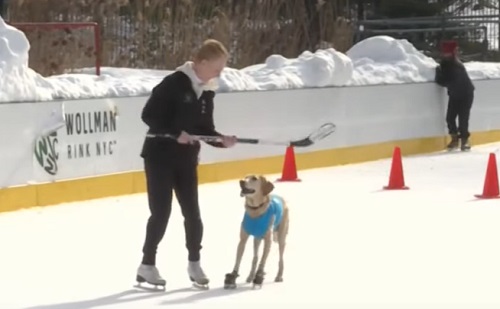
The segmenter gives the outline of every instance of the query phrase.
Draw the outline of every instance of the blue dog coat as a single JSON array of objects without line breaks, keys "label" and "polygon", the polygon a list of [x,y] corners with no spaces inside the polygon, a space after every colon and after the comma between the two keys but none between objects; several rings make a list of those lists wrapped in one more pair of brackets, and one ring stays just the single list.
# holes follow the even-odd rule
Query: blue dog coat
[{"label": "blue dog coat", "polygon": [[246,233],[256,238],[260,238],[264,237],[268,230],[268,228],[273,217],[274,216],[273,230],[276,231],[278,227],[282,220],[283,214],[283,203],[281,199],[275,196],[270,196],[270,204],[267,210],[264,214],[259,217],[254,218],[250,217],[245,211],[242,224]]}]

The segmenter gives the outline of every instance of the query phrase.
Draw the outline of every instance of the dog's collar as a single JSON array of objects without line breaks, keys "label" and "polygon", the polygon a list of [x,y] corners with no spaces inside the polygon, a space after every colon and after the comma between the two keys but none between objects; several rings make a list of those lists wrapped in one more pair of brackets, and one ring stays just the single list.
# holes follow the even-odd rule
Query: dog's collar
[{"label": "dog's collar", "polygon": [[252,206],[248,204],[246,204],[246,208],[247,207],[251,209],[255,209],[254,210],[264,207],[267,202],[265,200],[264,202],[257,206]]}]

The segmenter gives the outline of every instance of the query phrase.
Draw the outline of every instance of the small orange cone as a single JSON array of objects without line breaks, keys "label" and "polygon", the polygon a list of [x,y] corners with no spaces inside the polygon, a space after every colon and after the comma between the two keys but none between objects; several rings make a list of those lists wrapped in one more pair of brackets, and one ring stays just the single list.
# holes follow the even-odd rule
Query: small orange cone
[{"label": "small orange cone", "polygon": [[387,186],[383,186],[385,190],[406,190],[410,188],[406,186],[405,187],[405,183],[402,162],[401,151],[399,147],[395,147],[393,152],[392,163],[390,174],[389,183]]},{"label": "small orange cone", "polygon": [[295,157],[293,146],[288,146],[286,150],[283,168],[282,171],[282,176],[277,181],[281,182],[290,181],[302,181],[298,178],[296,166]]},{"label": "small orange cone", "polygon": [[500,197],[499,192],[499,184],[497,166],[495,153],[490,153],[487,168],[483,189],[483,193],[475,195],[475,197],[485,199],[491,199]]}]

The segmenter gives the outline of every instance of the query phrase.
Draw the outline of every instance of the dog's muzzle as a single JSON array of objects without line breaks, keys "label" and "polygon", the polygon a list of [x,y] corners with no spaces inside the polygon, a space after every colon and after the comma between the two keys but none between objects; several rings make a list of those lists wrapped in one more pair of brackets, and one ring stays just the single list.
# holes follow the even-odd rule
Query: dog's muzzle
[{"label": "dog's muzzle", "polygon": [[245,181],[241,180],[240,181],[240,186],[241,190],[240,195],[242,197],[248,194],[256,193],[255,192],[255,190],[248,188],[245,185]]}]

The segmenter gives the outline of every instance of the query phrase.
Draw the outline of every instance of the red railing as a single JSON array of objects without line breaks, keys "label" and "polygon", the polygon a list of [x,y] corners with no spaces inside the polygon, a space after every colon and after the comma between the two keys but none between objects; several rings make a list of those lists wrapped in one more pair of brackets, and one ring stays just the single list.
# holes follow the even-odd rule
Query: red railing
[{"label": "red railing", "polygon": [[70,29],[93,28],[94,33],[95,59],[96,75],[100,75],[101,60],[100,53],[101,45],[100,28],[98,23],[92,22],[13,22],[8,24],[22,31],[25,29],[40,29],[53,30],[51,29],[59,30]]}]

